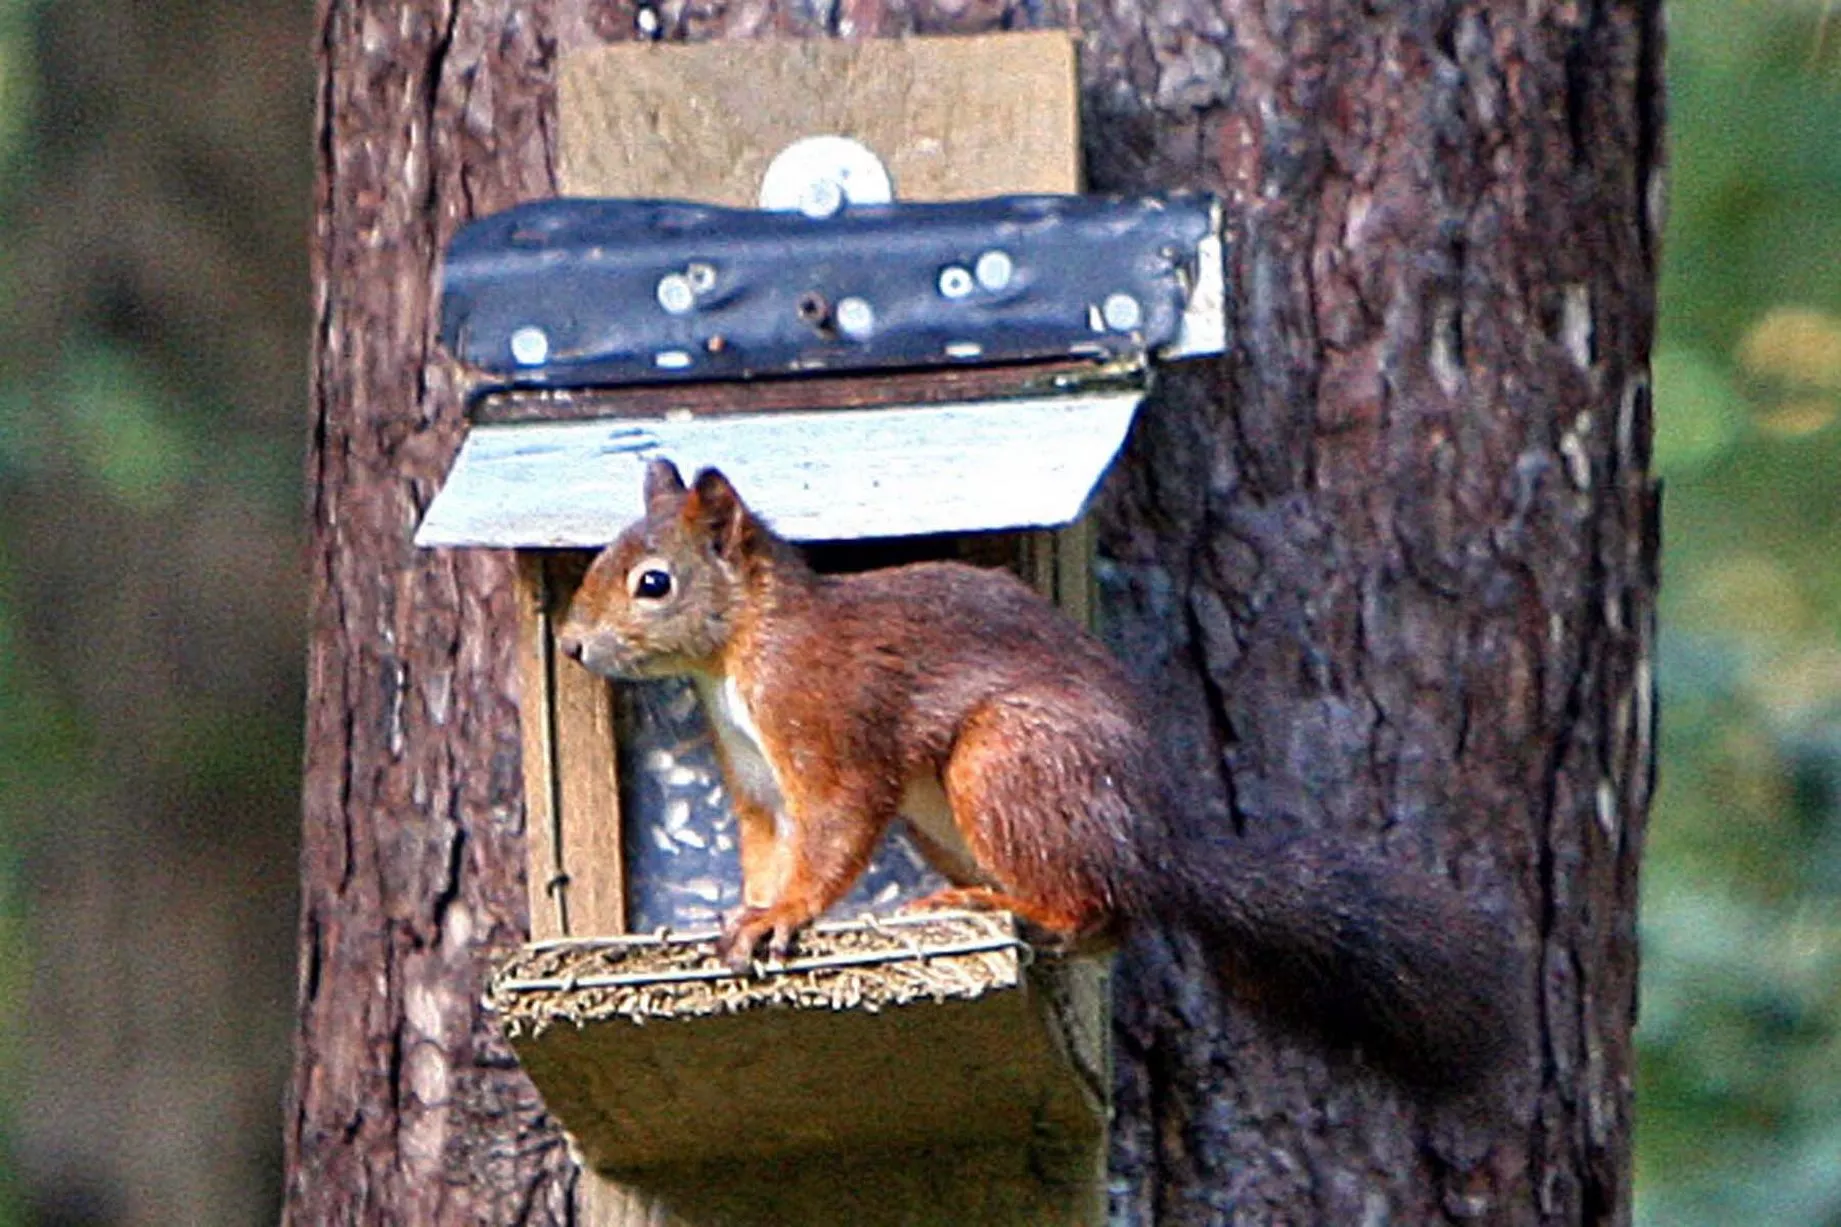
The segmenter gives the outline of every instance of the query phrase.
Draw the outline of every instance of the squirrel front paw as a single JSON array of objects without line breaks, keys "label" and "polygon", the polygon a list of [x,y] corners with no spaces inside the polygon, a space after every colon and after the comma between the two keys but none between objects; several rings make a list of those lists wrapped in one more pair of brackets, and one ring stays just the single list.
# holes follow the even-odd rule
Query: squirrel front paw
[{"label": "squirrel front paw", "polygon": [[801,926],[801,920],[781,909],[749,906],[742,909],[729,919],[717,941],[716,952],[721,961],[736,975],[746,975],[764,944],[769,957],[783,959],[791,953],[796,933]]}]

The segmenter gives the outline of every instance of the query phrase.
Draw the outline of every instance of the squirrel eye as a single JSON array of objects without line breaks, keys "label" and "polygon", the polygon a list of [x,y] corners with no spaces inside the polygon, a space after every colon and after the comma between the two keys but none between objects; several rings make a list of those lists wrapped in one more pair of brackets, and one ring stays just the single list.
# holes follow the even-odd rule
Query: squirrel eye
[{"label": "squirrel eye", "polygon": [[641,599],[662,599],[671,593],[672,581],[669,572],[656,568],[647,568],[637,574],[632,583],[632,596]]}]

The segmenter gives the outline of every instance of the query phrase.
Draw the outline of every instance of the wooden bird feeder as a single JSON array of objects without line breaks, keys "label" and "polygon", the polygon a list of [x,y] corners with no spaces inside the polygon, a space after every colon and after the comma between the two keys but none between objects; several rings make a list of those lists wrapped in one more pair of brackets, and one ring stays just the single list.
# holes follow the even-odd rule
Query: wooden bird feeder
[{"label": "wooden bird feeder", "polygon": [[[532,205],[465,230],[448,253],[442,339],[473,379],[467,438],[416,536],[419,545],[516,549],[532,942],[503,963],[487,992],[524,1066],[580,1150],[589,1199],[654,1198],[682,1224],[918,1223],[1085,1224],[1102,1221],[1110,1020],[1103,964],[1033,956],[1007,914],[901,914],[900,905],[940,884],[897,829],[852,897],[802,941],[793,959],[738,978],[712,957],[719,916],[740,903],[739,853],[709,733],[688,684],[611,685],[556,651],[553,629],[590,554],[641,514],[644,463],[664,455],[686,471],[717,464],[782,535],[807,545],[820,569],[853,569],[937,556],[1012,567],[1081,622],[1091,621],[1091,538],[1081,513],[1127,433],[1154,359],[1221,349],[1219,224],[1211,202],[1087,202],[1080,197],[1074,45],[1054,32],[894,41],[611,46],[564,59],[559,84],[561,190],[603,205]],[[1121,288],[1081,301],[1075,338],[1059,343],[1067,299],[1115,247]],[[624,226],[642,232],[638,257],[619,250]],[[915,202],[982,202],[929,211]]]}]

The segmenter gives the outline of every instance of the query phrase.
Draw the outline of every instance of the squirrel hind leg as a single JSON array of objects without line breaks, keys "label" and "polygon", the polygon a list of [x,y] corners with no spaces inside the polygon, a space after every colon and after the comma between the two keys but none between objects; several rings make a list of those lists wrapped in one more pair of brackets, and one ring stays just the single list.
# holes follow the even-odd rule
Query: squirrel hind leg
[{"label": "squirrel hind leg", "polygon": [[976,911],[1009,912],[1021,922],[1024,938],[1037,947],[1055,953],[1081,954],[1102,952],[1115,944],[1115,935],[1108,930],[1094,932],[1082,918],[1043,908],[1033,901],[988,886],[946,887],[911,903],[907,909],[914,911]]},{"label": "squirrel hind leg", "polygon": [[1108,787],[1118,773],[1107,771],[1104,740],[1074,723],[1066,702],[1011,695],[985,702],[964,720],[942,776],[955,823],[992,888],[986,895],[1064,943],[1084,945],[1114,935],[1120,922],[1116,886],[1123,868],[1113,860],[1129,854],[1131,815],[1123,797]]}]

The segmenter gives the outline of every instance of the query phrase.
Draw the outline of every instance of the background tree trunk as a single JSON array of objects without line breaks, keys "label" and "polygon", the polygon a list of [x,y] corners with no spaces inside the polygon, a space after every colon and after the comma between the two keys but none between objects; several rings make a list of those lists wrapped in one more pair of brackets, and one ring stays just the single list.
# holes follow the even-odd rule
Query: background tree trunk
[{"label": "background tree trunk", "polygon": [[[1515,927],[1528,954],[1536,1027],[1515,1087],[1460,1112],[1423,1109],[1359,1065],[1275,1033],[1217,999],[1183,943],[1140,939],[1121,962],[1114,1207],[1122,1222],[1627,1222],[1636,860],[1651,786],[1655,514],[1647,375],[1661,190],[1659,2],[1446,3],[1084,3],[1077,14],[1032,0],[670,1],[655,10],[663,37],[934,33],[1076,23],[1083,32],[1088,173],[1094,189],[1208,187],[1231,201],[1232,356],[1204,373],[1171,380],[1147,411],[1102,506],[1108,633],[1153,681],[1217,821],[1246,829],[1319,828],[1439,870]],[[460,437],[459,407],[432,346],[437,250],[460,220],[551,192],[556,57],[639,29],[632,5],[578,0],[322,3],[312,528],[314,570],[297,1061],[287,1133],[291,1222],[567,1223],[571,1170],[558,1136],[477,1003],[487,955],[521,939],[525,909],[509,558],[479,551],[418,554],[409,536]]]}]

